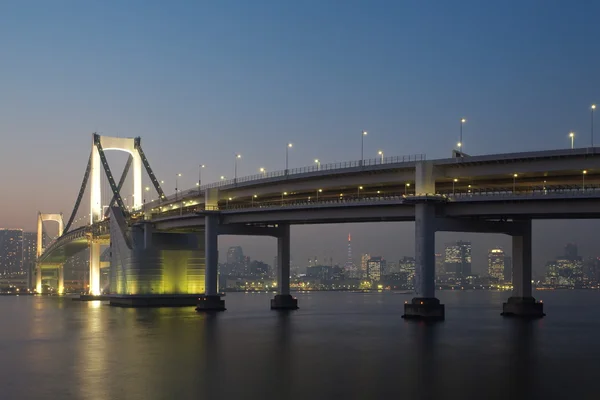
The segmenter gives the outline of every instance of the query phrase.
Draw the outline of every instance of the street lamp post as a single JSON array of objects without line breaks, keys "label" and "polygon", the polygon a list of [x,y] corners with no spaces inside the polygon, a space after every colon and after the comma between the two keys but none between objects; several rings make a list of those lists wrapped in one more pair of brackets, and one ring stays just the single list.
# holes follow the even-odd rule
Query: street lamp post
[{"label": "street lamp post", "polygon": [[360,166],[363,166],[364,162],[364,137],[369,133],[366,131],[362,131],[361,136],[361,159]]},{"label": "street lamp post", "polygon": [[282,192],[281,199],[281,205],[283,205],[284,200],[284,196],[287,195],[287,192]]},{"label": "street lamp post", "polygon": [[466,118],[462,118],[460,122],[460,133],[458,145],[458,149],[462,152],[463,142],[463,126],[466,122]]},{"label": "street lamp post", "polygon": [[258,197],[257,196],[256,194],[252,196],[251,199],[251,206],[254,207],[254,199]]},{"label": "street lamp post", "polygon": [[596,105],[592,103],[591,108],[591,146],[594,147],[594,110],[596,109]]},{"label": "street lamp post", "polygon": [[319,171],[321,166],[321,163],[319,159],[316,159],[314,160],[317,165],[317,171]]},{"label": "street lamp post", "polygon": [[266,174],[266,172],[265,168],[261,167],[259,170],[259,171],[263,176],[264,178]]},{"label": "street lamp post", "polygon": [[318,189],[316,193],[316,199],[318,203],[319,200],[319,193],[322,193],[322,189]]},{"label": "street lamp post", "polygon": [[293,144],[292,143],[288,143],[286,147],[286,161],[285,174],[288,175],[288,168],[289,152],[289,148],[292,148],[293,146]]},{"label": "street lamp post", "polygon": [[575,134],[574,132],[570,132],[569,135],[570,140],[571,138],[571,149],[574,149],[574,140]]},{"label": "street lamp post", "polygon": [[381,150],[379,150],[378,153],[379,156],[380,154],[380,160],[382,165],[384,162],[384,152]]},{"label": "street lamp post", "polygon": [[204,164],[200,164],[199,167],[199,178],[197,186],[198,186],[198,191],[199,195],[201,191],[200,189],[201,185],[202,173],[202,169],[206,167],[205,166]]},{"label": "street lamp post", "polygon": [[516,191],[516,179],[518,176],[517,172],[516,174],[515,172],[513,175],[513,195]]},{"label": "street lamp post", "polygon": [[582,173],[582,189],[585,190],[585,177],[587,173],[587,170],[583,170]]},{"label": "street lamp post", "polygon": [[455,193],[455,183],[459,181],[458,180],[457,178],[454,178],[452,184],[452,194],[454,197]]},{"label": "street lamp post", "polygon": [[359,186],[357,189],[357,196],[360,200],[360,192],[363,188],[363,186]]},{"label": "street lamp post", "polygon": [[178,178],[182,176],[181,172],[180,174],[179,172],[177,175],[176,173],[176,177],[175,194],[175,201],[177,201],[178,197]]},{"label": "street lamp post", "polygon": [[408,188],[410,187],[410,183],[406,183],[405,186],[405,195],[407,195]]},{"label": "street lamp post", "polygon": [[241,157],[241,154],[235,154],[234,169],[234,184],[238,183],[237,182],[237,169],[238,159],[242,158]]}]

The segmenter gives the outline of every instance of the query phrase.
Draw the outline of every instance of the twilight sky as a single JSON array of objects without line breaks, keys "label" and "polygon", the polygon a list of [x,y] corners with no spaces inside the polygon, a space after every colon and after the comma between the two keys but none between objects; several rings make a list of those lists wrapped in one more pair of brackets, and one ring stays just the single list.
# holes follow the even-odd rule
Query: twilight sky
[{"label": "twilight sky", "polygon": [[[37,210],[71,212],[89,154],[92,131],[115,136],[139,136],[155,172],[166,181],[167,192],[174,192],[174,175],[183,173],[179,187],[192,187],[197,180],[197,165],[204,162],[203,182],[233,175],[234,153],[242,153],[238,175],[255,174],[260,166],[272,171],[284,167],[286,143],[291,140],[290,167],[309,165],[318,157],[323,163],[360,158],[360,132],[366,128],[365,157],[374,157],[380,148],[388,155],[426,153],[429,159],[449,156],[458,136],[460,117],[468,118],[464,133],[465,152],[476,154],[568,147],[568,131],[576,131],[576,146],[590,143],[590,103],[600,102],[600,1],[584,0],[574,2],[553,0],[459,1],[348,0],[160,1],[22,1],[0,2],[0,181],[3,189],[0,198],[0,227],[21,227],[33,231]],[[347,232],[353,232],[355,254],[367,251],[393,259],[414,253],[413,224],[387,224],[293,227],[293,260],[332,255],[337,262],[345,262]],[[577,241],[584,255],[600,255],[596,221],[535,222],[534,267],[555,256],[566,241]],[[438,235],[438,244],[458,238],[473,239],[476,271],[489,247],[498,244],[509,248],[509,241],[499,235]],[[241,243],[249,256],[271,262],[275,251],[274,242],[264,239],[222,237],[222,247]],[[126,155],[110,156],[123,164]]]}]

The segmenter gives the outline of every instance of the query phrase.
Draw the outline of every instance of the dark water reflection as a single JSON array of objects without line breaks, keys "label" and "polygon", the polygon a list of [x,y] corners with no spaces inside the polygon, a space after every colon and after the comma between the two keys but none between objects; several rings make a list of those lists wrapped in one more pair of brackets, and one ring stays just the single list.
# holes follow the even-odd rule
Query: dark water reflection
[{"label": "dark water reflection", "polygon": [[274,312],[268,309],[270,295],[231,294],[226,297],[228,312],[214,315],[197,314],[193,309],[115,309],[95,303],[81,303],[59,298],[5,297],[0,300],[0,391],[0,399],[340,399],[429,399],[600,398],[597,381],[600,371],[600,294],[589,292],[543,292],[548,317],[531,323],[500,318],[500,305],[506,294],[485,292],[441,292],[440,297],[447,307],[447,321],[432,325],[400,319],[403,302],[411,296],[394,294],[319,293],[299,295],[301,309],[290,314]]}]

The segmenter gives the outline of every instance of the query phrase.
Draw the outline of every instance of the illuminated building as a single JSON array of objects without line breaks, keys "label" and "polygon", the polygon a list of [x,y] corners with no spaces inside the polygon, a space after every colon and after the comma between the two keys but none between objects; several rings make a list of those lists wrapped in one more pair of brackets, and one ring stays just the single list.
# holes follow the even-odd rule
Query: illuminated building
[{"label": "illuminated building", "polygon": [[440,253],[436,253],[435,256],[435,269],[436,277],[442,276],[445,272],[444,259],[444,255]]},{"label": "illuminated building", "polygon": [[368,254],[362,254],[361,257],[361,266],[360,277],[367,277],[368,273],[367,274],[368,266],[368,262],[370,258],[370,255]]},{"label": "illuminated building", "polygon": [[22,267],[24,272],[27,273],[28,279],[28,286],[29,288],[33,287],[33,277],[36,259],[36,252],[37,234],[34,232],[24,232],[23,235]]},{"label": "illuminated building", "polygon": [[18,273],[23,271],[23,229],[0,229],[0,274],[6,275],[14,273]]},{"label": "illuminated building", "polygon": [[416,263],[414,257],[403,257],[399,262],[399,270],[402,275],[406,277],[406,282],[410,287],[414,287],[415,267]]},{"label": "illuminated building", "polygon": [[471,255],[471,242],[460,241],[446,244],[445,249],[444,267],[447,275],[451,275],[455,280],[462,280],[471,275],[471,264],[472,260]]},{"label": "illuminated building", "polygon": [[491,249],[488,253],[488,273],[491,278],[496,281],[499,282],[503,281],[504,277],[505,259],[504,250],[497,248],[495,249]]},{"label": "illuminated building", "polygon": [[577,245],[570,243],[565,246],[565,253],[563,257],[558,257],[554,260],[547,263],[546,266],[547,271],[545,280],[547,285],[555,286],[570,287],[570,288],[582,286],[584,281],[583,266],[583,261],[578,255]]},{"label": "illuminated building", "polygon": [[367,279],[374,280],[372,281],[377,281],[381,280],[382,272],[385,268],[386,261],[382,257],[378,256],[379,257],[373,257],[369,258],[367,265]]}]

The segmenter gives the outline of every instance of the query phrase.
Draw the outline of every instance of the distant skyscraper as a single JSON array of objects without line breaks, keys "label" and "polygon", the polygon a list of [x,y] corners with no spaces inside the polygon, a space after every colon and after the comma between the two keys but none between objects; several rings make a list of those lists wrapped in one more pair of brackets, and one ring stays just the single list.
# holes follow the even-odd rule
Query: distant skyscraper
[{"label": "distant skyscraper", "polygon": [[228,248],[227,255],[227,263],[230,264],[239,264],[243,263],[244,259],[244,255],[243,252],[242,247],[238,246],[233,246]]},{"label": "distant skyscraper", "polygon": [[416,263],[415,258],[411,257],[403,257],[399,262],[399,272],[405,276],[406,276],[406,281],[408,285],[412,287],[414,285],[415,269]]},{"label": "distant skyscraper", "polygon": [[7,274],[21,272],[23,271],[23,230],[19,229],[0,229],[0,274]]},{"label": "distant skyscraper", "polygon": [[471,274],[471,264],[472,260],[471,255],[471,242],[460,241],[446,244],[445,251],[445,266],[446,274],[453,275],[458,280],[464,279]]},{"label": "distant skyscraper", "polygon": [[361,266],[360,277],[367,277],[368,263],[370,256],[369,254],[362,254],[361,257]]},{"label": "distant skyscraper", "polygon": [[445,274],[444,261],[444,255],[440,253],[436,253],[435,256],[435,271],[436,277],[439,277]]},{"label": "distant skyscraper", "polygon": [[385,268],[386,260],[379,256],[377,257],[372,257],[368,260],[367,267],[367,278],[376,281],[382,280],[381,279],[382,272]]},{"label": "distant skyscraper", "polygon": [[[36,254],[37,234],[34,232],[23,232],[23,251],[22,266],[23,270],[28,274],[28,278],[32,278],[36,260]],[[29,287],[32,287],[33,283],[32,281],[29,281]]]},{"label": "distant skyscraper", "polygon": [[578,253],[578,248],[576,244],[572,243],[568,243],[565,247],[565,251],[564,253],[565,259],[570,260],[579,260]]},{"label": "distant skyscraper", "polygon": [[488,255],[488,273],[491,278],[499,282],[504,280],[505,257],[503,249],[496,248],[489,250]]},{"label": "distant skyscraper", "polygon": [[345,268],[348,273],[352,273],[354,269],[354,264],[352,256],[351,241],[351,235],[349,232],[348,236],[348,240],[347,249],[348,254],[347,255],[346,268]]}]

